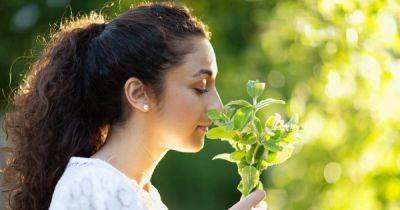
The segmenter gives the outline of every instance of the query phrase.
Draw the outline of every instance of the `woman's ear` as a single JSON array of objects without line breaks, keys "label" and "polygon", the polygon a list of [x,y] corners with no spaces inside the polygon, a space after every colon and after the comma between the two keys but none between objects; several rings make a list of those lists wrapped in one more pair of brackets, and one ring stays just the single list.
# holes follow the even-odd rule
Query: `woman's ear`
[{"label": "woman's ear", "polygon": [[143,112],[148,112],[151,108],[150,100],[149,95],[147,92],[146,86],[137,78],[135,77],[131,77],[125,82],[124,89],[126,100],[127,101],[130,108],[135,108]]}]

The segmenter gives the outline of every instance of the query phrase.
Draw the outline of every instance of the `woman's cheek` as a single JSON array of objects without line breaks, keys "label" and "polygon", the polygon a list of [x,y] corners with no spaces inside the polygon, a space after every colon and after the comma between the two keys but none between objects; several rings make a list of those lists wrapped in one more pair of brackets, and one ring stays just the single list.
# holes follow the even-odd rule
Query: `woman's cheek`
[{"label": "woman's cheek", "polygon": [[201,105],[199,100],[199,96],[189,91],[184,91],[186,92],[180,91],[182,92],[177,92],[167,99],[168,103],[169,101],[168,108],[165,113],[169,116],[169,121],[174,128],[194,129],[198,125],[200,117],[202,112],[198,109]]},{"label": "woman's cheek", "polygon": [[201,102],[196,94],[189,92],[184,95],[180,98],[181,100],[179,104],[179,106],[176,106],[177,108],[176,112],[178,116],[176,118],[178,121],[186,126],[193,127],[197,126],[197,123],[198,125],[201,114],[201,110],[198,108],[201,106]]},{"label": "woman's cheek", "polygon": [[[196,128],[199,123],[201,123],[201,119],[202,113],[200,96],[195,93],[184,93],[180,92],[182,93],[177,93],[172,97],[168,99],[168,104],[164,110],[164,117],[165,135],[169,137],[166,144],[170,148],[179,151],[187,152],[193,150],[192,148],[194,144],[193,137],[196,132]],[[195,145],[199,143],[198,141],[195,141]],[[194,146],[197,148],[198,146]]]}]

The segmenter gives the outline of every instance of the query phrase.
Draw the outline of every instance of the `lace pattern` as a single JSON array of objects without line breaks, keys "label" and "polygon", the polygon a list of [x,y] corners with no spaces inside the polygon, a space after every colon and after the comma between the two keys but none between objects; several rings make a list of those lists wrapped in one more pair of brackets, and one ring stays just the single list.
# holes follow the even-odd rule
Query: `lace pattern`
[{"label": "lace pattern", "polygon": [[114,209],[129,210],[168,210],[162,201],[157,189],[151,185],[149,192],[139,187],[136,181],[129,178],[121,172],[108,163],[99,159],[76,157],[72,157],[70,160],[64,173],[58,182],[54,191],[49,210],[65,210],[69,209],[102,210]]}]

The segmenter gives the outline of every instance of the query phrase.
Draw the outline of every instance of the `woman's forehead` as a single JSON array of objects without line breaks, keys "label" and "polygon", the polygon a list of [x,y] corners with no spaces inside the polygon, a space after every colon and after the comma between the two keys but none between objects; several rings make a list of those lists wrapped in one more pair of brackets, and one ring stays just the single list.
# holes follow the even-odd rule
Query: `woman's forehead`
[{"label": "woman's forehead", "polygon": [[204,40],[194,42],[194,46],[193,51],[185,56],[184,62],[184,66],[189,67],[190,72],[187,72],[192,74],[196,72],[201,69],[208,69],[212,71],[212,75],[215,76],[217,72],[217,70],[216,57],[212,46],[208,40],[206,39],[202,39]]},{"label": "woman's forehead", "polygon": [[171,77],[179,79],[186,78],[189,80],[197,79],[197,76],[206,75],[210,72],[211,74],[210,78],[215,78],[217,73],[217,67],[215,54],[212,46],[208,40],[204,38],[196,38],[191,40],[186,44],[190,44],[192,48],[191,52],[185,55],[182,63],[172,68],[168,73]]}]

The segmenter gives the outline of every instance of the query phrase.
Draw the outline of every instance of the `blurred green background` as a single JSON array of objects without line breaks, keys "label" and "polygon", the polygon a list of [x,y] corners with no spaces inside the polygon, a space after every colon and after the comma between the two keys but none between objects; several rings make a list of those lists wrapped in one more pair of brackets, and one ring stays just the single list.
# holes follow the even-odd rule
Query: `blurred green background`
[{"label": "blurred green background", "polygon": [[[400,2],[393,0],[246,0],[215,0],[209,1],[187,0],[182,2],[193,9],[193,13],[207,24],[213,35],[211,41],[216,52],[219,71],[217,88],[224,103],[234,99],[247,98],[245,83],[251,79],[258,79],[267,83],[265,96],[285,100],[287,105],[275,105],[262,114],[266,116],[276,112],[286,116],[298,113],[303,127],[302,140],[291,159],[284,163],[270,168],[263,175],[270,210],[367,210],[371,209],[400,210],[400,38],[399,34],[400,12]],[[141,1],[80,1],[58,0],[28,1],[18,0],[8,1],[2,0],[0,4],[0,63],[1,109],[4,113],[5,98],[11,87],[15,87],[41,47],[39,38],[49,32],[49,26],[58,23],[61,17],[101,10],[111,17]],[[206,140],[205,148],[195,155],[170,151],[156,169],[152,181],[159,191],[165,204],[172,210],[227,209],[239,200],[240,194],[236,187],[240,179],[235,165],[221,160],[210,160],[214,155],[231,150],[226,142]]]}]

